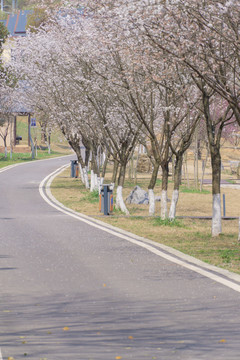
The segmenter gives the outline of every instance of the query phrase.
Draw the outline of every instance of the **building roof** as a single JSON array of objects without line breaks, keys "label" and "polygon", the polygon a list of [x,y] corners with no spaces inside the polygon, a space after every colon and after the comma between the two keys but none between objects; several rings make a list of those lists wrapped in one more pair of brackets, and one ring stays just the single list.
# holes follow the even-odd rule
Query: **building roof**
[{"label": "building roof", "polygon": [[9,14],[6,20],[3,21],[4,24],[7,28],[9,32],[10,36],[25,36],[26,34],[27,16],[33,12],[30,10],[20,11],[20,10],[15,14]]},{"label": "building roof", "polygon": [[[7,28],[11,37],[20,36],[26,36],[26,31],[27,19],[28,15],[33,13],[33,10],[19,10],[17,13],[13,14],[9,14],[6,20],[0,20]],[[81,7],[77,9],[79,15],[82,16],[87,17],[91,16],[85,11],[87,10],[83,7]],[[61,11],[58,13],[63,17],[67,15],[67,13],[61,13]]]}]

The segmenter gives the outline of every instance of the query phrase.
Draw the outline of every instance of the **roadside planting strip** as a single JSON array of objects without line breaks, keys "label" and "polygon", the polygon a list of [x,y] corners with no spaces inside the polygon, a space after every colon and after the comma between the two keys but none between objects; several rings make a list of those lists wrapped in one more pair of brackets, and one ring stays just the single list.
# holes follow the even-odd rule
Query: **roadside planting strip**
[{"label": "roadside planting strip", "polygon": [[[73,156],[71,155],[63,155],[65,156],[54,157],[50,158],[42,159],[29,160],[28,162],[22,162],[15,164],[13,164],[0,168],[0,173],[4,172],[13,168],[17,166],[26,165],[31,164],[36,161],[38,162],[54,160],[64,158],[68,156]],[[1,360],[1,357],[0,359]]]},{"label": "roadside planting strip", "polygon": [[43,179],[39,187],[40,196],[51,206],[65,214],[85,223],[131,243],[135,245],[143,248],[150,252],[167,260],[197,273],[240,293],[240,275],[231,272],[205,263],[193,257],[189,256],[169,247],[138,236],[95,219],[80,213],[78,213],[66,207],[62,204],[52,195],[50,187],[53,180],[70,165],[64,165]]}]

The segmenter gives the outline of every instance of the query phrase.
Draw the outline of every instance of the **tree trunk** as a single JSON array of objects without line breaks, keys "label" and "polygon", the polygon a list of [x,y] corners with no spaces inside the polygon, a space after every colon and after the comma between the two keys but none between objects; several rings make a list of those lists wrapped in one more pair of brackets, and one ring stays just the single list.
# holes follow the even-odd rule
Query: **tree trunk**
[{"label": "tree trunk", "polygon": [[134,169],[134,184],[137,185],[137,169],[139,161],[140,149],[140,145],[138,148],[137,156]]},{"label": "tree trunk", "polygon": [[85,184],[85,180],[83,170],[81,165],[79,162],[79,167],[81,180],[83,184]]},{"label": "tree trunk", "polygon": [[109,155],[107,154],[106,153],[103,165],[101,175],[100,173],[99,186],[100,186],[104,183],[104,179],[106,174],[107,167],[109,159]]},{"label": "tree trunk", "polygon": [[222,232],[221,219],[221,193],[220,189],[221,179],[221,158],[220,151],[219,149],[215,147],[216,148],[211,150],[212,172],[212,195],[213,199],[212,200],[212,235],[213,237],[217,236]]},{"label": "tree trunk", "polygon": [[195,188],[198,189],[199,178],[198,161],[198,157],[199,159],[198,154],[199,150],[198,145],[199,144],[198,139],[198,129],[196,130],[195,145],[194,162],[194,174]]},{"label": "tree trunk", "polygon": [[11,120],[10,127],[10,158],[12,161],[13,149],[13,140],[12,135],[13,127],[13,123]]},{"label": "tree trunk", "polygon": [[47,136],[46,123],[44,122],[40,122],[41,132],[41,142],[42,144],[46,144],[47,140]]},{"label": "tree trunk", "polygon": [[100,178],[96,173],[95,175],[95,186],[94,190],[98,190],[99,191],[100,182]]},{"label": "tree trunk", "polygon": [[115,160],[114,161],[114,165],[112,177],[112,183],[115,184],[116,182],[119,165],[119,162]]},{"label": "tree trunk", "polygon": [[95,153],[94,149],[92,149],[92,170],[93,170],[95,175],[97,175],[97,177],[100,177],[100,171],[97,160],[96,151]]},{"label": "tree trunk", "polygon": [[129,181],[131,181],[133,177],[133,157],[129,160],[128,169],[128,175]]},{"label": "tree trunk", "polygon": [[165,163],[161,165],[162,171],[162,185],[161,204],[161,217],[164,221],[166,219],[168,215],[167,204],[167,198],[168,180],[168,172],[169,174],[168,167],[168,163]]},{"label": "tree trunk", "polygon": [[108,153],[107,155],[106,153],[105,159],[103,165],[101,177],[102,178],[104,179],[106,172],[109,159]]},{"label": "tree trunk", "polygon": [[49,134],[48,139],[48,143],[47,141],[48,149],[48,154],[51,154],[51,138]]},{"label": "tree trunk", "polygon": [[68,142],[71,147],[75,152],[77,156],[78,161],[82,169],[83,174],[84,184],[87,190],[88,188],[89,190],[89,185],[88,174],[87,169],[83,160],[81,154],[79,143],[79,139],[68,139]]},{"label": "tree trunk", "polygon": [[90,191],[93,192],[95,188],[96,184],[95,183],[95,174],[93,169],[91,169],[91,178],[90,187]]},{"label": "tree trunk", "polygon": [[150,216],[154,216],[155,214],[155,199],[154,190],[152,189],[148,189],[149,203],[149,214]]},{"label": "tree trunk", "polygon": [[185,156],[185,168],[186,170],[187,184],[188,189],[190,187],[189,178],[188,170],[187,159],[187,153]]},{"label": "tree trunk", "polygon": [[116,207],[118,208],[127,215],[129,215],[129,213],[128,209],[127,209],[123,199],[122,192],[123,187],[125,179],[126,168],[126,164],[121,164],[119,176],[118,180],[118,184],[116,200]]},{"label": "tree trunk", "polygon": [[209,149],[207,146],[207,152],[205,160],[203,160],[202,173],[202,175],[200,187],[200,191],[202,191],[203,187],[203,184],[205,172],[208,159],[209,153]]},{"label": "tree trunk", "polygon": [[91,173],[91,186],[90,191],[99,190],[100,182],[100,170],[97,158],[97,153],[96,149],[93,148],[92,151],[92,157],[91,166],[92,164]]},{"label": "tree trunk", "polygon": [[155,163],[154,166],[150,182],[148,187],[149,199],[149,215],[152,216],[155,214],[155,203],[154,188],[156,184],[159,167],[159,164]]},{"label": "tree trunk", "polygon": [[178,203],[179,195],[179,190],[181,182],[182,167],[183,159],[183,154],[178,154],[176,157],[175,161],[174,174],[174,188],[172,196],[171,204],[169,214],[169,218],[170,220],[174,220],[176,215],[177,201]]},{"label": "tree trunk", "polygon": [[29,127],[29,137],[31,145],[32,157],[33,160],[35,158],[34,145],[31,134],[31,127]]},{"label": "tree trunk", "polygon": [[7,146],[6,137],[4,137],[4,142],[5,154],[5,158],[7,158],[8,151],[7,150]]},{"label": "tree trunk", "polygon": [[118,186],[117,189],[116,204],[116,208],[120,209],[123,212],[127,215],[129,215],[129,211],[127,209],[123,199],[122,192],[122,188],[123,190],[122,186]]},{"label": "tree trunk", "polygon": [[88,172],[86,166],[85,168],[84,166],[83,171],[84,182],[86,189],[89,189],[89,183],[88,176]]},{"label": "tree trunk", "polygon": [[175,157],[176,156],[172,155],[172,179],[174,182],[175,168]]},{"label": "tree trunk", "polygon": [[90,156],[91,152],[89,149],[85,147],[85,165],[88,170]]}]

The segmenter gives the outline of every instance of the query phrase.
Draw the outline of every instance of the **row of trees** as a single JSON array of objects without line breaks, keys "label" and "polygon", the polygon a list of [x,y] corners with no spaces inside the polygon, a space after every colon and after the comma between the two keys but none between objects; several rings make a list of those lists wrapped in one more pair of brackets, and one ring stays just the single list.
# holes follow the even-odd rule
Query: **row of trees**
[{"label": "row of trees", "polygon": [[[16,79],[9,74],[8,73],[4,66],[1,56],[3,52],[3,47],[5,42],[8,37],[8,31],[4,24],[0,22],[0,90],[1,88],[0,95],[0,137],[3,142],[5,150],[5,157],[7,157],[7,140],[9,133],[12,134],[12,128],[14,107],[16,106],[16,100],[18,97],[18,91],[15,87],[16,83]],[[12,146],[11,147],[11,157],[12,155]],[[10,141],[11,145],[12,145],[12,141]]]},{"label": "row of trees", "polygon": [[[184,152],[190,147],[196,127],[206,130],[211,157],[213,190],[213,210],[212,233],[214,237],[221,233],[221,206],[220,189],[221,169],[220,140],[225,127],[240,124],[239,42],[240,28],[239,16],[240,8],[238,1],[208,0],[199,3],[193,0],[173,0],[153,2],[120,0],[115,3],[109,0],[102,0],[95,3],[83,1],[84,8],[77,9],[77,5],[65,6],[53,16],[49,14],[48,21],[35,32],[29,33],[27,37],[17,40],[14,51],[14,60],[10,66],[16,77],[27,80],[30,85],[25,94],[25,101],[35,108],[36,114],[49,120],[48,125],[57,124],[76,153],[81,167],[83,182],[89,187],[87,172],[88,155],[85,160],[81,155],[80,142],[87,148],[87,154],[92,151],[92,169],[91,188],[100,183],[100,178],[104,175],[105,165],[101,175],[98,157],[99,148],[104,151],[106,161],[110,158],[114,161],[113,182],[117,179],[117,192],[116,205],[123,211],[128,214],[122,195],[127,164],[132,157],[137,144],[144,145],[152,164],[152,176],[148,187],[150,203],[149,214],[155,214],[154,189],[160,167],[162,176],[161,217],[175,219]],[[174,157],[174,189],[169,215],[167,211],[167,199],[169,164]]]}]

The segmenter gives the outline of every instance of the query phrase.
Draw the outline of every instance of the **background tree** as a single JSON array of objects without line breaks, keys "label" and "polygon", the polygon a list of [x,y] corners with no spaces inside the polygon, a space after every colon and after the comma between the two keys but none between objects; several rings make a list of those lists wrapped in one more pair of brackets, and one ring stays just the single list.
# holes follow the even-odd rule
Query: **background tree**
[{"label": "background tree", "polygon": [[[67,7],[47,24],[39,28],[38,32],[18,41],[17,50],[19,55],[15,67],[18,74],[25,77],[31,84],[34,106],[48,112],[50,120],[58,125],[78,155],[79,161],[86,172],[87,167],[80,154],[80,141],[84,141],[87,148],[92,151],[92,190],[94,186],[94,178],[100,178],[97,156],[99,147],[103,147],[119,166],[118,180],[119,192],[124,182],[126,167],[138,142],[146,145],[154,168],[149,186],[150,213],[154,213],[153,207],[154,199],[153,189],[158,175],[158,168],[162,167],[162,207],[161,214],[164,219],[167,215],[167,193],[169,164],[174,154],[173,168],[175,175],[175,196],[179,187],[183,155],[192,140],[193,131],[200,116],[205,120],[211,154],[213,173],[213,226],[212,232],[215,236],[221,232],[220,189],[221,162],[220,149],[220,139],[225,126],[237,118],[238,109],[230,94],[227,101],[227,83],[238,98],[238,80],[237,43],[225,44],[224,31],[220,32],[220,18],[215,13],[220,4],[210,0],[200,4],[192,0],[181,1],[169,0],[147,5],[142,1],[132,1],[120,0],[116,3],[106,0],[94,3],[83,0],[83,5],[87,11],[88,17],[75,9],[76,4]],[[175,216],[177,196],[173,197],[171,217]],[[230,67],[229,52],[235,60],[234,66]],[[216,117],[215,108],[219,109]]]},{"label": "background tree", "polygon": [[46,9],[42,8],[34,8],[33,13],[29,14],[27,17],[27,22],[26,29],[28,29],[32,32],[37,32],[39,28],[44,26],[47,22],[49,19],[49,15]]},{"label": "background tree", "polygon": [[[225,32],[228,28],[223,21],[217,14],[217,9],[219,10],[220,4],[216,2],[210,1],[200,3],[190,0],[188,1],[170,1],[166,4],[162,4],[161,9],[162,16],[157,19],[155,15],[153,22],[151,17],[144,19],[143,28],[143,32],[152,44],[156,46],[159,50],[159,56],[167,56],[175,59],[175,61],[183,66],[193,79],[202,96],[202,108],[206,124],[210,148],[212,167],[213,216],[212,225],[212,234],[215,236],[221,233],[221,200],[220,193],[221,167],[220,144],[221,133],[229,117],[235,116],[237,119],[238,105],[233,101],[239,93],[238,86],[239,82],[238,77],[238,60],[236,56],[238,51],[236,42],[226,42]],[[210,103],[214,100],[219,101],[217,94],[228,101],[228,105],[218,119],[213,120]],[[234,2],[233,9],[228,1],[228,5],[222,5],[223,11],[229,14],[235,7],[236,2]]]}]

